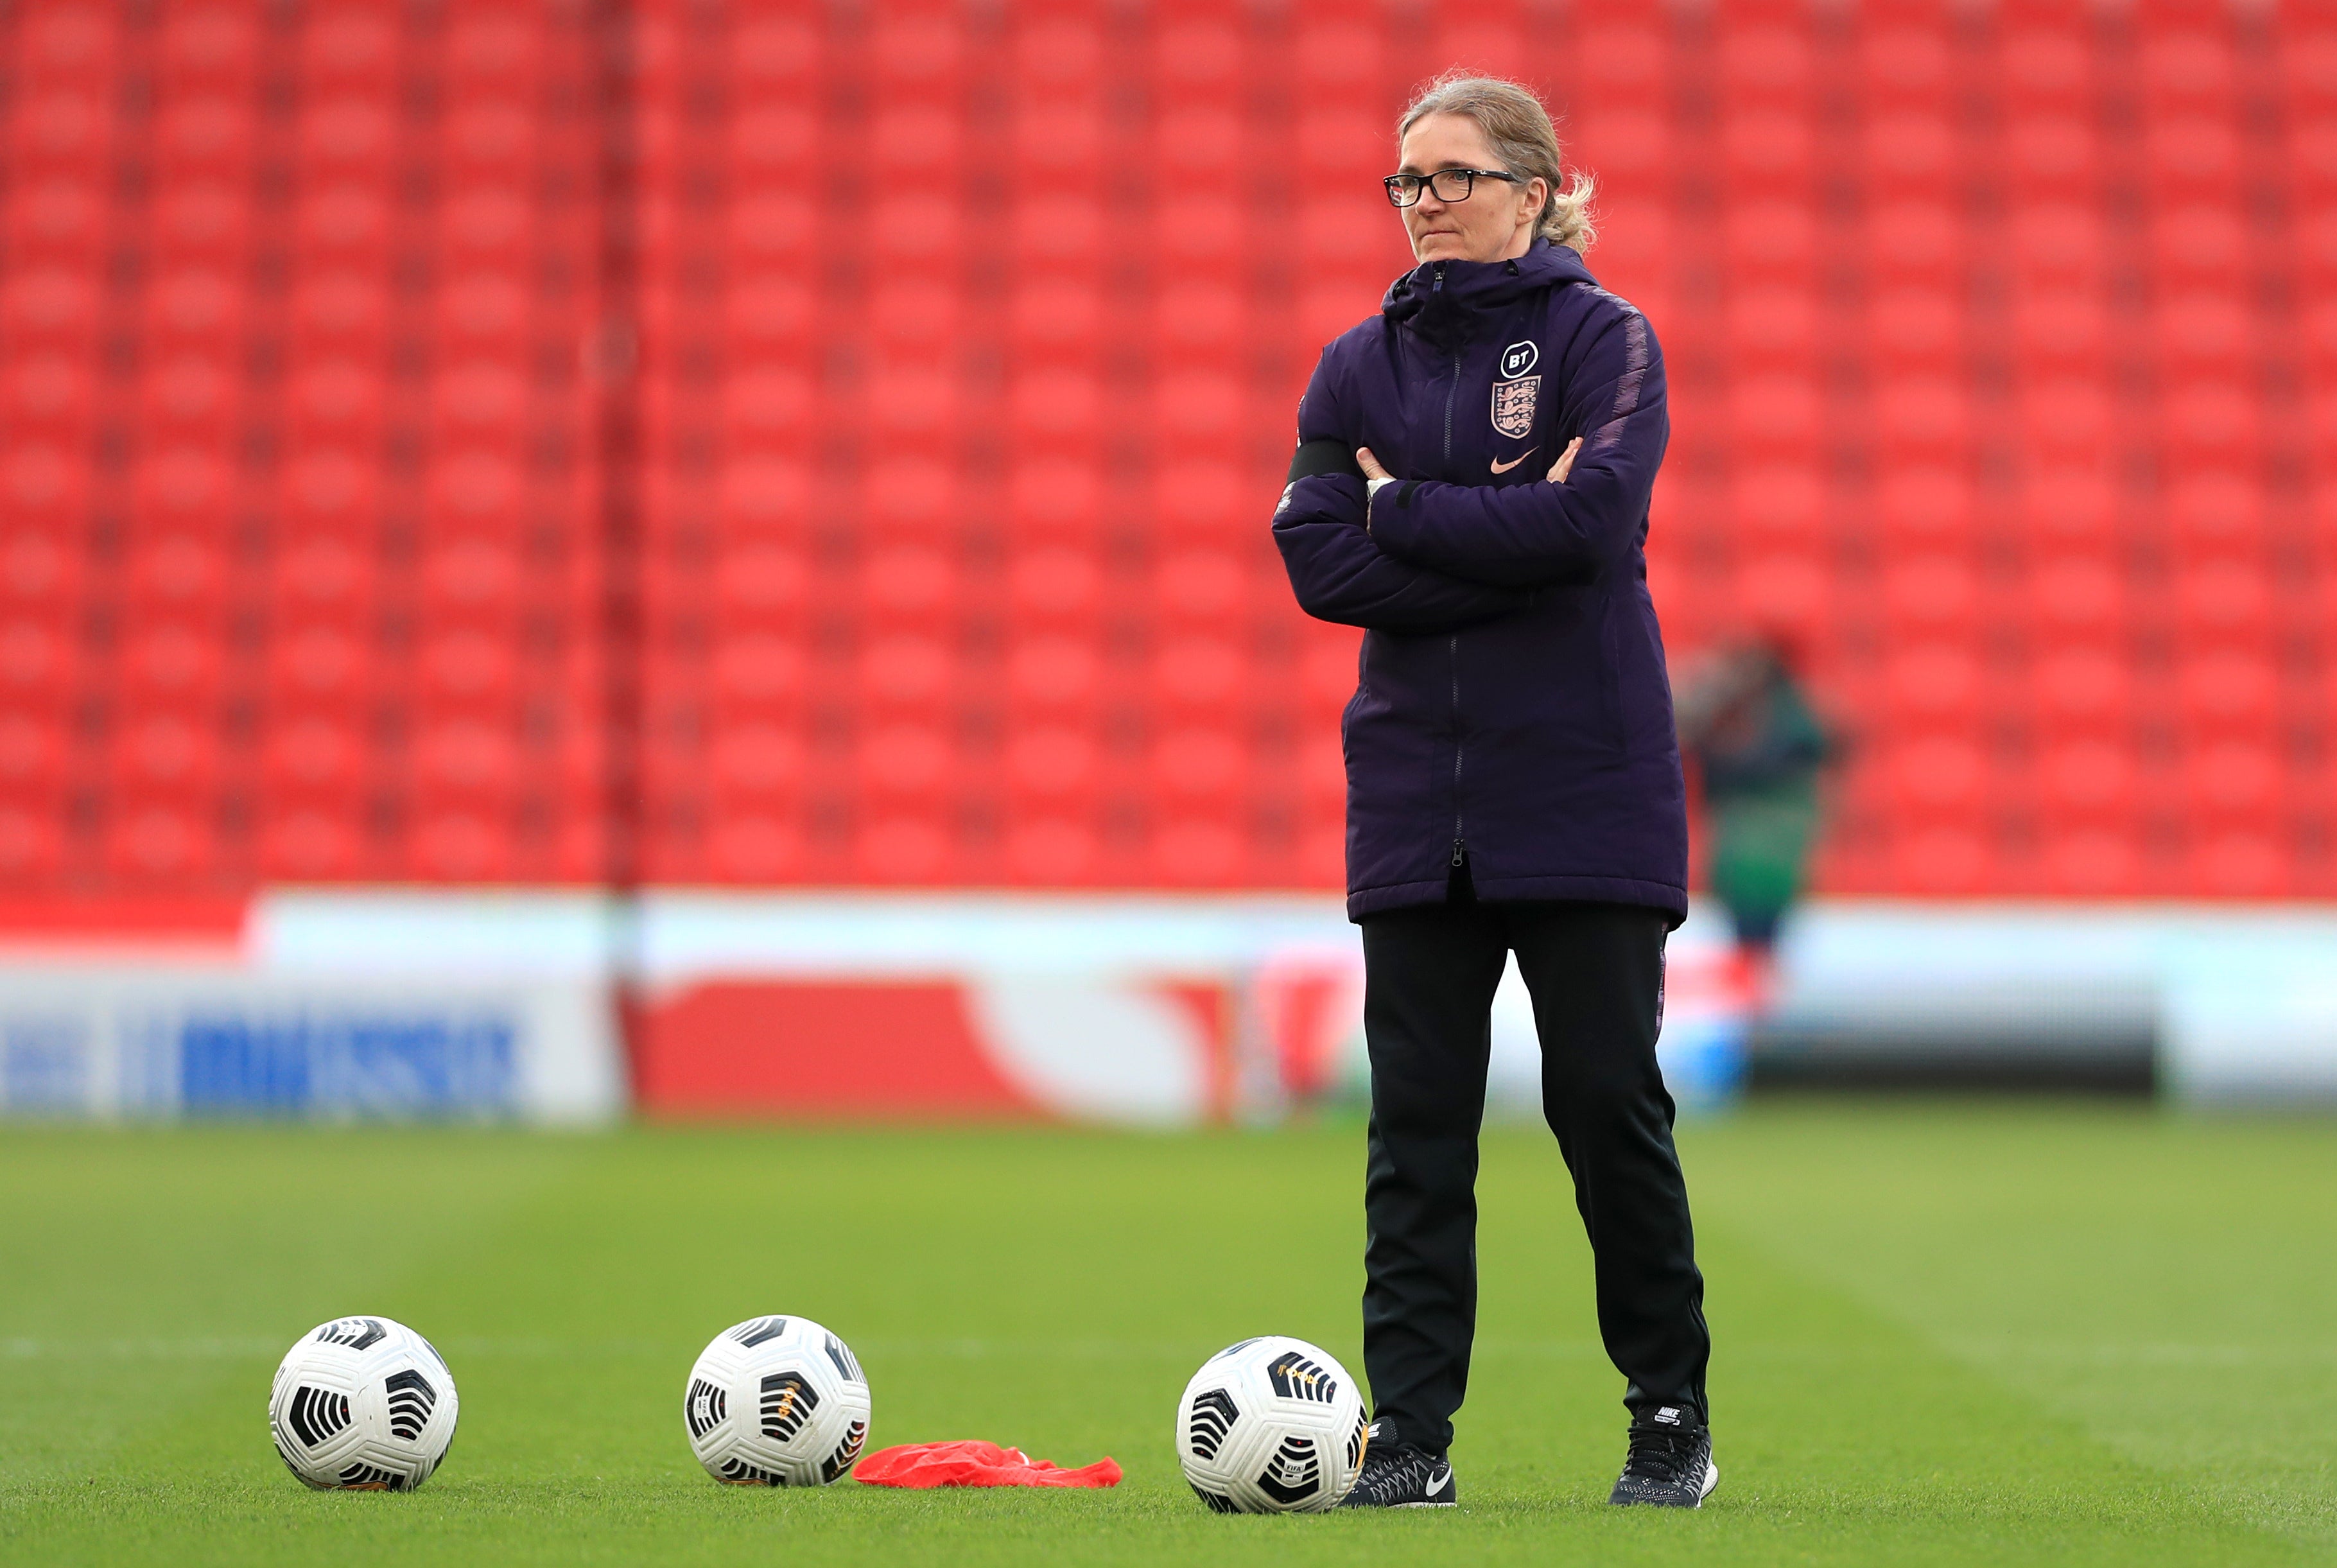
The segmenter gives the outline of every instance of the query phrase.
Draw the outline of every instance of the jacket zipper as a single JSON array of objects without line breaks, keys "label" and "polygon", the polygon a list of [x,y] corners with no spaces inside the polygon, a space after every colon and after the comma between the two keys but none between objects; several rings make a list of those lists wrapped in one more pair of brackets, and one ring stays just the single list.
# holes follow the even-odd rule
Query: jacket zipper
[{"label": "jacket zipper", "polygon": [[[1459,640],[1457,632],[1449,634],[1452,713],[1455,728],[1453,781],[1455,817],[1451,867],[1457,870],[1466,864],[1465,831],[1461,793],[1465,744],[1462,730],[1458,657]],[[1457,348],[1452,355],[1452,371],[1444,415],[1443,457],[1447,472],[1451,472],[1453,413],[1462,358]],[[1441,266],[1437,272],[1437,288],[1441,289],[1442,274]]]}]

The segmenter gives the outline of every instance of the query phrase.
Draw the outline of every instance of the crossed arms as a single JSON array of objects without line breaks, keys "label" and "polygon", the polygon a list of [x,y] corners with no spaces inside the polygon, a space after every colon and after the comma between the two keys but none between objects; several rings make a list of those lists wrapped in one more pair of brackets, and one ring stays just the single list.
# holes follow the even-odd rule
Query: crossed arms
[{"label": "crossed arms", "polygon": [[1564,393],[1555,428],[1578,432],[1570,472],[1563,457],[1545,481],[1499,487],[1395,479],[1361,453],[1380,483],[1370,483],[1350,447],[1353,427],[1339,407],[1325,358],[1301,406],[1298,453],[1274,522],[1275,536],[1302,608],[1320,619],[1394,632],[1452,631],[1526,608],[1540,587],[1589,580],[1636,545],[1668,432],[1660,362],[1642,317],[1629,310],[1600,329]]}]

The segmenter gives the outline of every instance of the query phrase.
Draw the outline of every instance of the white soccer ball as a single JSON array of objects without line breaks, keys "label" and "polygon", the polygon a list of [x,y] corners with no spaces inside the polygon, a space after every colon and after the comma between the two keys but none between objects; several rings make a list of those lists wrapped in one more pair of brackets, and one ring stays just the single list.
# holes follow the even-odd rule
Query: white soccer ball
[{"label": "white soccer ball", "polygon": [[1285,1336],[1247,1339],[1210,1357],[1189,1382],[1177,1409],[1176,1445],[1183,1472],[1198,1495],[1216,1513],[1304,1513],[1331,1509],[1345,1496],[1358,1476],[1368,1439],[1362,1401],[1353,1381],[1335,1359],[1315,1345]]},{"label": "white soccer ball", "polygon": [[692,1451],[710,1475],[726,1484],[803,1486],[830,1484],[849,1470],[865,1449],[872,1410],[869,1386],[855,1357],[841,1339],[809,1318],[773,1316],[748,1320],[717,1335],[692,1367],[685,1394],[684,1416]]},{"label": "white soccer ball", "polygon": [[407,1491],[419,1486],[442,1463],[455,1436],[459,1407],[455,1383],[442,1357],[423,1336],[386,1317],[349,1317],[328,1321],[297,1342],[279,1364],[270,1390],[269,1422],[276,1446],[288,1470],[313,1489]]}]

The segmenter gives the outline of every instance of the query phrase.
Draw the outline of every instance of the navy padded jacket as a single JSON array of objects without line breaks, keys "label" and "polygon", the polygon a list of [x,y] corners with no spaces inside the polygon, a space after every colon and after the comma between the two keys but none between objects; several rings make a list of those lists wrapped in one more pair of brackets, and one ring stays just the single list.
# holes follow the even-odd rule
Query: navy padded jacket
[{"label": "navy padded jacket", "polygon": [[[1445,898],[1452,870],[1465,859],[1479,898],[1597,900],[1659,907],[1676,926],[1687,912],[1685,791],[1663,649],[1644,571],[1649,495],[1669,435],[1661,352],[1641,312],[1598,286],[1574,250],[1540,240],[1516,261],[1424,263],[1393,283],[1379,313],[1326,346],[1299,410],[1299,449],[1273,528],[1300,605],[1320,619],[1364,627],[1357,690],[1342,720],[1348,783],[1349,916]],[[1400,479],[1371,498],[1351,453],[1362,446]],[[1563,485],[1545,478],[1559,452],[1577,435],[1585,443]]]}]

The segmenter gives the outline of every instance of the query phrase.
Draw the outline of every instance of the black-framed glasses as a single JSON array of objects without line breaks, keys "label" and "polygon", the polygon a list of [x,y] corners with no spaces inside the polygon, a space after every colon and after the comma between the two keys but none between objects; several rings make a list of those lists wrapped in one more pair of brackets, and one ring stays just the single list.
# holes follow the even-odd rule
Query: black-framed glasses
[{"label": "black-framed glasses", "polygon": [[1420,201],[1423,189],[1431,190],[1440,201],[1456,203],[1469,199],[1476,181],[1482,179],[1521,184],[1526,181],[1519,176],[1505,172],[1467,169],[1444,169],[1425,175],[1403,173],[1384,177],[1383,184],[1392,205],[1402,210]]}]

